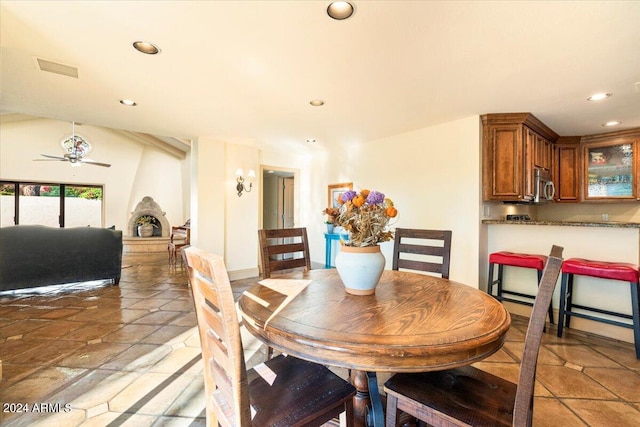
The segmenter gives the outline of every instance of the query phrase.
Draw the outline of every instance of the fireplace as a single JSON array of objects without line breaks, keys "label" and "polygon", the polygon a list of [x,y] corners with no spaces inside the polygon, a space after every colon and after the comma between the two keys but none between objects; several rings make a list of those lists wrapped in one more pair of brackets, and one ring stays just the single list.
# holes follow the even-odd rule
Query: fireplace
[{"label": "fireplace", "polygon": [[135,210],[131,214],[127,228],[129,237],[141,238],[138,235],[136,221],[143,216],[150,216],[155,218],[155,227],[153,231],[153,235],[149,239],[154,238],[169,237],[171,228],[169,223],[165,216],[166,214],[154,200],[149,196],[145,196],[136,206]]}]

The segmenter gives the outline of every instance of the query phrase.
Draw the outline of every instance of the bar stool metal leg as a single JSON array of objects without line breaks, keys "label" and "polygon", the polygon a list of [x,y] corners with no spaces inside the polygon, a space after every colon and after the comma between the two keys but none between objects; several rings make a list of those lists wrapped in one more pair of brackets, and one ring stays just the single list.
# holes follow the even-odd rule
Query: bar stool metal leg
[{"label": "bar stool metal leg", "polygon": [[636,283],[630,282],[631,290],[632,313],[633,321],[634,342],[635,346],[636,358],[640,360],[640,284]]}]

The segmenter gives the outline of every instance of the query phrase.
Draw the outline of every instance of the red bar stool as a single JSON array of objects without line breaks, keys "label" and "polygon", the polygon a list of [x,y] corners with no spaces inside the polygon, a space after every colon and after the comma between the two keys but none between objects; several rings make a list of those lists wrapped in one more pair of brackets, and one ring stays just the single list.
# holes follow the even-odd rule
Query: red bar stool
[{"label": "red bar stool", "polygon": [[[562,273],[559,320],[557,336],[562,337],[563,326],[570,327],[571,316],[597,321],[623,327],[633,329],[636,355],[636,359],[640,359],[640,309],[639,305],[640,295],[640,270],[637,265],[626,263],[598,261],[576,258],[571,258],[564,261],[562,268]],[[630,283],[631,295],[632,315],[591,307],[576,304],[572,303],[574,275],[579,275],[626,282]],[[580,309],[584,311],[597,313],[632,320],[632,324],[622,322],[575,311],[572,309]]]},{"label": "red bar stool", "polygon": [[[543,270],[548,257],[544,255],[517,253],[505,251],[501,251],[490,254],[489,259],[489,272],[487,292],[500,301],[507,301],[520,304],[532,306],[535,299],[535,295],[526,294],[505,289],[503,285],[503,270],[504,266],[508,266],[537,269],[538,287],[541,279]],[[550,305],[548,313],[550,323],[554,324],[552,304]],[[498,264],[498,277],[494,281],[494,266]],[[528,299],[530,301],[503,296],[506,294]],[[493,295],[493,288],[497,284],[497,294]]]}]

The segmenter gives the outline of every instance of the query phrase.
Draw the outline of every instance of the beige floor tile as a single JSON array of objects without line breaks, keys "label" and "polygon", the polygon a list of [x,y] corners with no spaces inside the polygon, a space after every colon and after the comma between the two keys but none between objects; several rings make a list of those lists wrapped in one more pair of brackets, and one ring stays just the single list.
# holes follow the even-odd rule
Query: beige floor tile
[{"label": "beige floor tile", "polygon": [[536,397],[534,401],[533,425],[537,427],[570,427],[568,426],[575,427],[588,426],[562,403],[556,399],[541,397]]},{"label": "beige floor tile", "polygon": [[637,426],[640,420],[640,412],[631,405],[626,403],[617,401],[580,400],[564,399],[564,403],[571,407],[574,412],[590,426],[603,426],[630,427]]},{"label": "beige floor tile", "polygon": [[191,383],[183,390],[172,405],[167,410],[165,414],[166,415],[195,418],[203,415],[205,404],[204,380],[202,376],[191,379]]},{"label": "beige floor tile", "polygon": [[189,376],[178,376],[166,374],[150,373],[144,373],[119,394],[109,401],[109,406],[110,410],[118,412],[135,412],[140,414],[157,415],[155,416],[163,415],[168,408],[174,403],[177,397],[189,384],[194,379]]},{"label": "beige floor tile", "polygon": [[155,422],[157,417],[148,415],[132,414],[122,414],[115,412],[108,412],[87,420],[81,424],[81,427],[103,427],[111,425],[121,427],[151,427]]},{"label": "beige floor tile", "polygon": [[[0,338],[5,338],[23,335],[27,334],[45,326],[50,325],[55,322],[39,319],[26,319],[23,321],[15,321],[18,320],[12,317],[8,324],[0,328]],[[11,314],[9,313],[3,314],[9,316]]]},{"label": "beige floor tile", "polygon": [[616,343],[609,346],[601,345],[595,346],[594,349],[619,363],[624,366],[631,369],[640,370],[640,361],[635,356],[635,352],[632,344],[620,345]]},{"label": "beige floor tile", "polygon": [[31,332],[24,334],[24,339],[47,339],[51,340],[59,338],[71,331],[73,331],[85,325],[86,323],[69,321],[49,321],[43,326]]},{"label": "beige floor tile", "polygon": [[141,374],[133,372],[121,372],[101,369],[95,370],[81,378],[72,385],[56,394],[52,399],[71,404],[74,409],[90,410],[104,404],[117,395],[124,389],[136,380]]},{"label": "beige floor tile", "polygon": [[62,412],[44,415],[35,419],[29,423],[30,427],[42,427],[63,426],[68,427],[79,426],[85,421],[86,413],[84,410],[77,409],[73,409],[69,412]]},{"label": "beige floor tile", "polygon": [[606,399],[615,400],[617,397],[598,383],[585,375],[581,372],[564,366],[557,366],[541,365],[537,367],[537,380],[556,396],[562,398]]},{"label": "beige floor tile", "polygon": [[110,360],[120,353],[126,350],[131,345],[127,344],[108,343],[98,342],[97,344],[85,345],[80,349],[57,362],[57,366],[81,368],[97,368]]},{"label": "beige floor tile", "polygon": [[608,367],[620,367],[620,365],[613,360],[585,346],[567,345],[545,345],[546,348],[550,350],[564,360],[569,360],[574,364],[585,367],[591,366]]},{"label": "beige floor tile", "polygon": [[145,371],[171,352],[170,347],[163,345],[141,344],[132,344],[125,350],[102,365],[101,368],[106,369],[130,371]]},{"label": "beige floor tile", "polygon": [[84,369],[79,369],[56,367],[44,367],[18,382],[2,390],[2,400],[4,403],[45,402],[43,397],[64,386],[67,386],[76,381],[78,377],[87,371]]},{"label": "beige floor tile", "polygon": [[602,384],[611,391],[625,400],[632,402],[640,402],[640,375],[621,369],[606,368],[585,368],[585,374]]},{"label": "beige floor tile", "polygon": [[139,342],[152,333],[158,330],[161,327],[154,325],[146,325],[128,324],[104,336],[102,339],[105,342],[134,343]]},{"label": "beige floor tile", "polygon": [[181,375],[189,375],[194,376],[202,373],[202,360],[200,348],[188,347],[184,347],[175,349],[169,353],[161,360],[149,368],[149,372],[172,374],[180,371]]},{"label": "beige floor tile", "polygon": [[144,343],[157,344],[164,344],[170,341],[179,336],[183,333],[191,329],[190,327],[182,326],[158,325],[162,327],[160,328],[140,341]]},{"label": "beige floor tile", "polygon": [[137,324],[158,325],[166,325],[181,314],[177,312],[167,311],[157,311],[145,315],[131,323]]},{"label": "beige floor tile", "polygon": [[74,340],[86,342],[99,339],[123,326],[123,324],[111,323],[113,324],[95,323],[90,323],[84,322],[85,326],[69,331],[60,338],[70,340]]}]

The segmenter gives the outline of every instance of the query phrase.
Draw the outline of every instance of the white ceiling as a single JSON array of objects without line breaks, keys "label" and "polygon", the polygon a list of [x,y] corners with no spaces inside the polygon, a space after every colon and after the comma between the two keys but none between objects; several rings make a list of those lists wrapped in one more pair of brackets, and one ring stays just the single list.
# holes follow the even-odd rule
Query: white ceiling
[{"label": "white ceiling", "polygon": [[[478,114],[494,112],[531,112],[562,136],[610,132],[600,124],[615,119],[623,122],[617,129],[640,127],[640,1],[510,1],[354,1],[356,12],[350,20],[334,21],[325,14],[328,1],[0,1],[1,80],[0,111],[27,114],[177,138],[210,137],[257,146],[308,147],[307,138],[317,138],[316,148],[364,142]],[[79,68],[78,79],[40,71],[34,61],[38,57]],[[130,44],[137,40],[152,41],[163,50],[156,56],[141,55]],[[613,92],[613,96],[599,103],[587,102],[585,97],[599,91]],[[139,106],[126,108],[117,102],[122,98],[134,99]],[[312,98],[325,100],[323,108],[308,105]]]}]

